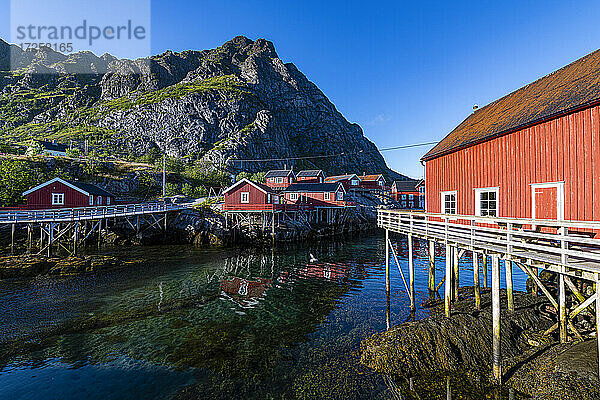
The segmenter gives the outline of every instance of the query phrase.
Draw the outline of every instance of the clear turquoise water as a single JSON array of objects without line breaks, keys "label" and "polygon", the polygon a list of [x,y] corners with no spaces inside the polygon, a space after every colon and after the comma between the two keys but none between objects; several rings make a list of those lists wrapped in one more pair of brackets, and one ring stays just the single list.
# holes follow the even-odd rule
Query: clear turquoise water
[{"label": "clear turquoise water", "polygon": [[[188,246],[165,246],[104,250],[117,256],[147,260],[134,267],[68,277],[41,277],[33,280],[0,282],[0,399],[153,399],[190,398],[233,399],[308,398],[355,399],[392,398],[395,392],[388,379],[359,365],[360,340],[386,329],[386,305],[384,256],[382,234],[342,241],[330,241],[265,249],[195,249]],[[398,269],[392,267],[391,318],[393,325],[409,318],[409,302]],[[418,304],[427,297],[426,249],[424,243],[416,246],[418,251],[416,280]],[[446,398],[446,383],[438,392],[420,393],[421,398]],[[515,271],[515,289],[523,291],[525,283],[523,275]],[[405,242],[399,241],[400,261],[406,273]],[[462,273],[461,284],[472,284],[472,275]],[[427,310],[419,307],[416,318],[427,316]],[[443,260],[438,258],[438,278],[442,276]],[[310,263],[310,253],[319,260]]]}]

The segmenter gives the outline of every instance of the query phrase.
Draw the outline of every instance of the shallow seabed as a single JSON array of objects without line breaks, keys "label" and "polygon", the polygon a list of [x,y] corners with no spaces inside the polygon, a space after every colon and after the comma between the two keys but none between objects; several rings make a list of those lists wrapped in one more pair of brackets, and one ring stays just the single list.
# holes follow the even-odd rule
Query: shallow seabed
[{"label": "shallow seabed", "polygon": [[[265,249],[196,249],[186,246],[168,246],[109,249],[103,251],[124,258],[140,258],[146,260],[136,267],[65,277],[0,282],[0,399],[163,399],[180,398],[243,399],[299,398],[340,399],[445,398],[478,399],[485,398],[508,399],[514,395],[464,383],[460,377],[433,376],[405,382],[377,374],[359,364],[361,339],[386,329],[386,303],[384,255],[382,233],[365,237]],[[403,322],[409,318],[409,304],[398,269],[392,266],[391,324]],[[417,304],[427,297],[426,244],[417,243]],[[399,242],[400,261],[406,273],[406,242]],[[516,289],[524,289],[524,277],[516,273]],[[472,275],[463,272],[460,283],[471,284]],[[429,312],[419,306],[415,318],[422,318]],[[443,259],[438,258],[438,277],[442,277]],[[310,262],[311,254],[319,261]]]}]

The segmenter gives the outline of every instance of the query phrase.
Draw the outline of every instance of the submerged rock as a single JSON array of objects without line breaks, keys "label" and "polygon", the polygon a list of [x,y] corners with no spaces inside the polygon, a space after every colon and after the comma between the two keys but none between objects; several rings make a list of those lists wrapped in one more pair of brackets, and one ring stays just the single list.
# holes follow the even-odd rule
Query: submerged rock
[{"label": "submerged rock", "polygon": [[16,256],[0,257],[0,279],[24,278],[28,278],[40,275],[64,275],[76,273],[110,269],[129,264],[136,263],[132,261],[125,262],[115,257],[103,255],[96,255],[81,257],[53,258],[48,258],[41,256],[30,255],[28,256]]}]

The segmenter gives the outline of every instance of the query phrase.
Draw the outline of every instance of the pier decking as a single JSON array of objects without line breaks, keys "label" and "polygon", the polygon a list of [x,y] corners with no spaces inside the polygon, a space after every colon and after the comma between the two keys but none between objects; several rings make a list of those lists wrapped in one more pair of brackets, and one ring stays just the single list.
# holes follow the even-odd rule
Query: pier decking
[{"label": "pier decking", "polygon": [[[194,207],[194,203],[173,204],[164,202],[123,204],[107,206],[95,206],[72,208],[34,209],[18,209],[0,210],[0,226],[10,226],[11,232],[10,252],[14,253],[15,247],[15,230],[18,225],[27,225],[27,252],[31,254],[35,243],[39,243],[39,251],[37,255],[44,253],[49,257],[53,255],[53,247],[61,248],[69,254],[75,255],[79,245],[95,233],[100,234],[102,227],[106,227],[109,221],[124,220],[138,235],[141,231],[144,224],[147,229],[158,229],[167,231],[167,217],[169,212],[177,212]],[[35,227],[39,227],[39,240],[34,240]]]},{"label": "pier decking", "polygon": [[[600,347],[600,239],[595,239],[595,233],[600,232],[600,222],[486,217],[378,209],[378,226],[386,230],[386,269],[388,277],[386,287],[389,292],[389,253],[396,257],[389,235],[391,231],[408,237],[410,285],[405,283],[414,310],[414,267],[412,251],[413,237],[429,241],[429,289],[434,292],[445,282],[445,300],[446,316],[451,317],[451,302],[458,296],[459,259],[467,251],[472,251],[475,306],[480,308],[479,269],[480,261],[479,255],[483,255],[484,277],[487,272],[486,260],[490,256],[492,269],[492,307],[494,339],[494,376],[499,383],[502,377],[500,351],[500,260],[504,260],[506,273],[508,308],[514,310],[512,283],[512,266],[516,265],[527,274],[558,311],[559,319],[547,334],[559,328],[561,342],[566,342],[570,333],[579,340],[584,339],[571,322],[581,311],[595,304],[596,336]],[[446,258],[445,275],[439,285],[435,283],[434,251],[436,243],[444,246]],[[558,273],[558,299],[554,298],[538,277],[538,268]],[[577,289],[571,278],[584,279],[596,283],[596,293],[587,297]],[[580,302],[568,315],[566,305],[566,292],[568,288]]]}]

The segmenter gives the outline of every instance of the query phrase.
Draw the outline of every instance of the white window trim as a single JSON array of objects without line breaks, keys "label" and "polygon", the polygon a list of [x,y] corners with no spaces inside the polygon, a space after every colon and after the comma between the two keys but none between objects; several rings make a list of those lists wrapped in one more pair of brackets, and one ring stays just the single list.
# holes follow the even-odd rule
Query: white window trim
[{"label": "white window trim", "polygon": [[557,187],[557,218],[560,222],[564,220],[564,181],[560,181],[558,182],[554,182],[536,183],[530,184],[531,188],[532,208],[532,219],[536,219],[535,190],[537,188],[548,188]]},{"label": "white window trim", "polygon": [[440,192],[441,212],[442,214],[446,214],[445,203],[445,197],[446,195],[455,194],[456,206],[455,214],[458,214],[458,197],[457,192],[458,191],[455,190],[451,191],[444,191]]},{"label": "white window trim", "polygon": [[475,204],[475,216],[482,216],[481,211],[480,196],[481,192],[496,192],[496,216],[490,218],[495,218],[500,217],[499,210],[500,201],[499,192],[499,187],[488,187],[484,188],[474,188]]},{"label": "white window trim", "polygon": [[[65,198],[65,194],[63,193],[51,193],[51,201],[52,205],[64,205]],[[55,201],[55,196],[57,196],[57,198],[60,198],[60,201]]]},{"label": "white window trim", "polygon": [[95,196],[91,195],[89,197],[89,205],[94,205],[94,197]]},{"label": "white window trim", "polygon": [[250,202],[249,199],[249,192],[240,192],[240,202],[243,204],[248,204]]},{"label": "white window trim", "polygon": [[298,198],[298,193],[290,193],[290,200],[297,200]]},{"label": "white window trim", "polygon": [[107,202],[106,200],[107,205],[110,205],[111,203],[111,198],[109,197],[107,197]]},{"label": "white window trim", "polygon": [[276,179],[276,183],[283,183],[283,177],[277,177]]},{"label": "white window trim", "polygon": [[331,193],[329,192],[325,192],[324,195],[324,200],[326,201],[330,201]]}]

